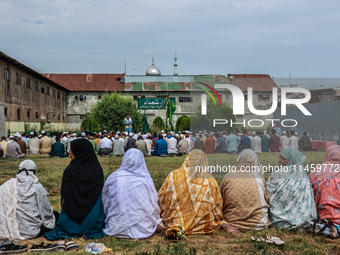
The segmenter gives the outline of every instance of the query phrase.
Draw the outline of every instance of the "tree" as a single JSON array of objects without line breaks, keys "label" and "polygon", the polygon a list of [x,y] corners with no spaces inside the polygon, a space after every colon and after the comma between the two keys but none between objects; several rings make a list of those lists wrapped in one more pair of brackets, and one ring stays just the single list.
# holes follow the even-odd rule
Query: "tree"
[{"label": "tree", "polygon": [[96,131],[100,130],[100,126],[97,120],[90,115],[92,114],[87,113],[84,120],[83,121],[81,125],[81,130],[86,131],[90,130],[95,131]]},{"label": "tree", "polygon": [[154,127],[155,127],[161,130],[164,129],[165,129],[165,124],[162,118],[158,116],[154,119],[153,123]]},{"label": "tree", "polygon": [[[190,126],[192,131],[201,130],[232,130],[236,127],[234,125],[232,129],[230,126],[230,121],[231,119],[234,123],[236,121],[232,108],[224,102],[222,106],[218,104],[216,106],[212,100],[212,99],[208,98],[207,105],[207,114],[205,115],[201,115],[201,105],[198,106],[196,110],[195,115],[190,117]],[[224,125],[216,125],[216,127],[213,127],[213,120],[215,119],[225,119],[229,122],[228,123]]]},{"label": "tree", "polygon": [[141,130],[143,127],[143,122],[142,115],[138,111],[137,105],[132,98],[123,96],[116,93],[110,93],[112,94],[105,93],[100,101],[92,107],[91,112],[92,116],[97,120],[100,126],[104,129],[117,131],[121,131],[125,130],[125,126],[123,121],[127,114],[129,114],[133,121],[132,130]]},{"label": "tree", "polygon": [[182,130],[181,125],[182,121],[189,116],[185,115],[183,115],[179,117],[176,122],[176,127],[175,125],[176,129],[177,130]]}]

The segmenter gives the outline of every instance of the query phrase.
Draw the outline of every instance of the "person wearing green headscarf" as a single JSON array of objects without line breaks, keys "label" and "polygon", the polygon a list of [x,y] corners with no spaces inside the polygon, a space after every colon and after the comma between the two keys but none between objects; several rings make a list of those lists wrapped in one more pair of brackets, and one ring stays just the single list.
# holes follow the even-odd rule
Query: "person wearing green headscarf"
[{"label": "person wearing green headscarf", "polygon": [[316,208],[312,188],[305,170],[304,168],[304,164],[306,160],[306,156],[296,149],[292,148],[289,148],[282,151],[278,161],[281,166],[279,170],[272,173],[266,184],[270,199],[270,205],[269,214],[271,225],[278,229],[301,231],[308,229],[310,221],[317,218]]}]

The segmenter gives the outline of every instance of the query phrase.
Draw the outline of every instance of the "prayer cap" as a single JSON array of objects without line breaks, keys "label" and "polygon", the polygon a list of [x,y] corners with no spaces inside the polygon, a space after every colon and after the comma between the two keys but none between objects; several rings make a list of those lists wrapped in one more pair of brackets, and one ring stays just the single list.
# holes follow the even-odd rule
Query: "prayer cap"
[{"label": "prayer cap", "polygon": [[36,164],[31,160],[26,160],[22,161],[19,165],[19,170],[25,169],[28,170],[36,170]]}]

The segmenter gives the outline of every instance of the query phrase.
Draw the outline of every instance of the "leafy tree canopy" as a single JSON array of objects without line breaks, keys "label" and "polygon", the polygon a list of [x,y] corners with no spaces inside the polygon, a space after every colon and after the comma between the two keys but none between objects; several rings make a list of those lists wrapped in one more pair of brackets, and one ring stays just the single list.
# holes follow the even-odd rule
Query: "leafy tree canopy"
[{"label": "leafy tree canopy", "polygon": [[128,113],[133,121],[132,129],[135,131],[143,130],[143,123],[142,114],[138,113],[138,108],[136,102],[132,98],[123,96],[116,93],[110,93],[112,94],[105,93],[102,97],[100,101],[92,107],[91,112],[92,116],[96,119],[100,126],[104,129],[116,131],[120,130],[121,131],[125,131],[124,119]]}]

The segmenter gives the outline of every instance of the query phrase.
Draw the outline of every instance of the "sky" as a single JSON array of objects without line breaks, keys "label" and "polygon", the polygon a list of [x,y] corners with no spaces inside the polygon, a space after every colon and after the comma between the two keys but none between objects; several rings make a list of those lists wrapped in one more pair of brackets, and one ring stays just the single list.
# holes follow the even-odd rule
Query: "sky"
[{"label": "sky", "polygon": [[173,75],[174,53],[178,55],[178,73],[184,75],[203,74],[265,73],[273,77],[288,77],[289,73],[294,77],[329,78],[340,78],[340,1],[332,0],[317,1],[313,0],[175,0],[168,1],[158,0],[0,0],[0,50],[24,64],[41,73],[125,73],[124,60],[126,61],[126,75],[144,75],[154,56],[156,66],[160,69],[163,75]]}]

